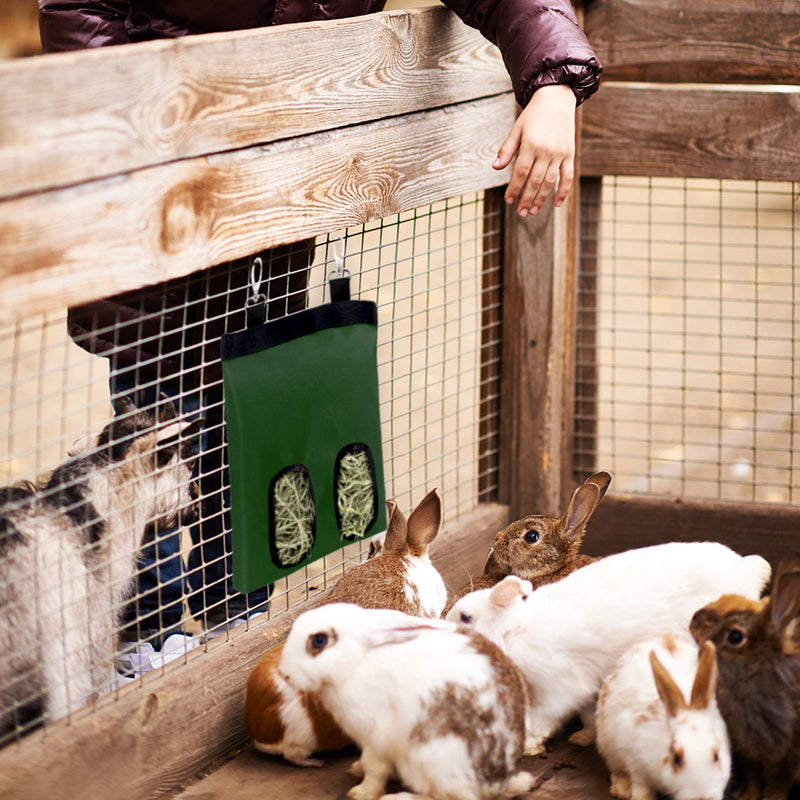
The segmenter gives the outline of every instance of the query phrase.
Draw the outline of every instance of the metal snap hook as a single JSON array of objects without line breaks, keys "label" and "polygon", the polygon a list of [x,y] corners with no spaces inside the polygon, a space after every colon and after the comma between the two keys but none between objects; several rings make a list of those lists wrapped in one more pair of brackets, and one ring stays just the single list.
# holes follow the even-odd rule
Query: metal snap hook
[{"label": "metal snap hook", "polygon": [[260,287],[263,280],[263,259],[259,256],[254,258],[250,268],[250,280],[252,295],[246,299],[246,306],[250,306],[262,302],[266,302],[266,297],[260,291]]}]

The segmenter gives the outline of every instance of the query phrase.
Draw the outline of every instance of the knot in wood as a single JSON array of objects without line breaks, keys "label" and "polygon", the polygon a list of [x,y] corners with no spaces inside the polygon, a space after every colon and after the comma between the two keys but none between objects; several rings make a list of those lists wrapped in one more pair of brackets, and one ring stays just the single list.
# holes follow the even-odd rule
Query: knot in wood
[{"label": "knot in wood", "polygon": [[160,238],[162,251],[169,254],[175,254],[184,249],[195,237],[198,231],[204,227],[206,218],[211,213],[211,204],[207,191],[199,181],[192,180],[176,184],[164,196],[161,206],[161,223]]}]

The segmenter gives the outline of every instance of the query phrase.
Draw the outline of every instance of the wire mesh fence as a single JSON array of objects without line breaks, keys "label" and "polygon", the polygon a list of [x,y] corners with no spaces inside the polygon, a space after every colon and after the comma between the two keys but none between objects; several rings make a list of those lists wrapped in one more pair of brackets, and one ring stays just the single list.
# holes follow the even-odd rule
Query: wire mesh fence
[{"label": "wire mesh fence", "polygon": [[582,213],[577,365],[578,369],[575,469],[580,476],[599,466],[614,473],[615,490],[726,500],[796,502],[800,496],[800,457],[798,433],[798,357],[800,269],[800,184],[718,180],[609,177],[587,184]]},{"label": "wire mesh fence", "polygon": [[[0,555],[7,573],[2,583],[3,634],[8,669],[0,672],[0,744],[5,744],[52,719],[63,716],[181,658],[261,614],[276,615],[325,589],[350,563],[366,558],[369,542],[354,543],[261,590],[242,596],[232,585],[229,500],[219,342],[221,334],[244,328],[244,306],[249,287],[249,258],[153,287],[9,325],[0,330],[0,468],[6,488],[0,508]],[[326,283],[342,238],[354,296],[378,302],[378,361],[387,496],[408,510],[434,486],[444,495],[445,522],[475,507],[481,494],[492,494],[496,473],[480,456],[496,438],[496,409],[487,413],[487,389],[499,381],[499,321],[484,314],[488,296],[494,303],[499,282],[502,209],[487,211],[481,194],[453,199],[306,242],[264,254],[268,318],[274,319],[328,300]],[[121,630],[98,620],[119,616]],[[203,418],[202,430],[188,423]]]}]

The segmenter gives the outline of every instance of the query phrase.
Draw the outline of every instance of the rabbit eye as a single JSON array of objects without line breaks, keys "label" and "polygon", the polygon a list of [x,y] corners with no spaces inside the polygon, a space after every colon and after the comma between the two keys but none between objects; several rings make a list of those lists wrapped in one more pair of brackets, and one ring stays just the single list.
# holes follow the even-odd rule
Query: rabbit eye
[{"label": "rabbit eye", "polygon": [[460,617],[460,621],[465,624],[470,624],[472,621],[472,616],[464,612],[461,612]]},{"label": "rabbit eye", "polygon": [[672,756],[672,761],[673,765],[677,768],[681,768],[683,764],[684,759],[682,750],[674,750]]},{"label": "rabbit eye", "polygon": [[312,654],[316,654],[322,651],[327,646],[329,639],[328,634],[323,632],[310,635],[308,642],[308,649]]},{"label": "rabbit eye", "polygon": [[531,544],[537,543],[540,537],[538,532],[534,530],[531,530],[526,532],[523,538],[527,542]]},{"label": "rabbit eye", "polygon": [[732,645],[737,646],[743,643],[745,636],[741,630],[737,629],[732,629],[727,636],[727,641]]},{"label": "rabbit eye", "polygon": [[715,749],[713,752],[713,760],[715,763],[719,762],[720,757],[719,755],[719,751]]}]

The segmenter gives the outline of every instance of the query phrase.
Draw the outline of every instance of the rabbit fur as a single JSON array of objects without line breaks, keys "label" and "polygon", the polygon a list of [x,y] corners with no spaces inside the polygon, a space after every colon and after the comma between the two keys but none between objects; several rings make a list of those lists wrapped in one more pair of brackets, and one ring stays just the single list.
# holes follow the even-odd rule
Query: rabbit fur
[{"label": "rabbit fur", "polygon": [[598,559],[579,552],[584,538],[586,526],[613,479],[608,472],[599,472],[592,475],[574,491],[567,508],[560,518],[543,515],[528,515],[512,523],[496,534],[494,545],[484,567],[483,574],[460,589],[448,602],[442,614],[446,616],[452,606],[462,597],[470,592],[493,587],[509,573],[530,581],[534,588],[559,580],[571,572]]},{"label": "rabbit fur", "polygon": [[82,707],[106,680],[116,651],[120,611],[135,574],[139,550],[147,527],[166,529],[196,520],[199,506],[191,480],[192,448],[187,440],[200,430],[205,420],[177,420],[172,404],[163,405],[158,418],[121,399],[122,414],[112,420],[95,440],[95,446],[56,467],[44,489],[22,493],[5,492],[8,501],[0,510],[0,652],[0,709],[0,732],[14,725],[14,702],[22,705],[16,720],[18,724],[40,717],[42,702],[48,720],[58,719]]},{"label": "rabbit fur", "polygon": [[[323,604],[339,602],[352,603],[368,608],[394,608],[420,617],[438,617],[445,602],[446,592],[442,578],[430,561],[427,548],[439,533],[442,518],[441,497],[435,489],[426,495],[407,519],[394,501],[387,501],[388,521],[385,535],[372,541],[368,560],[351,568],[335,585]],[[351,742],[321,705],[314,692],[298,692],[283,679],[277,669],[283,649],[279,646],[266,654],[248,677],[245,707],[245,724],[254,747],[262,752],[281,756],[298,766],[322,766],[323,761],[309,757],[313,752],[338,750]]]},{"label": "rabbit fur", "polygon": [[485,638],[439,619],[423,619],[391,610],[366,609],[350,604],[332,604],[308,611],[296,620],[286,642],[279,668],[284,678],[298,691],[317,691],[323,704],[363,752],[352,772],[364,779],[346,795],[353,800],[376,800],[384,795],[387,778],[395,774],[410,790],[433,800],[482,800],[513,796],[530,788],[532,776],[516,770],[524,742],[524,680],[509,659]]},{"label": "rabbit fur", "polygon": [[500,645],[520,668],[527,681],[530,700],[526,722],[526,755],[541,753],[545,742],[571,714],[580,713],[586,730],[572,740],[585,745],[593,739],[592,720],[594,697],[627,648],[653,634],[685,631],[695,610],[723,593],[733,591],[757,599],[770,576],[770,565],[760,556],[742,557],[723,545],[711,542],[673,543],[632,550],[601,559],[533,592],[530,583],[510,575],[493,588],[464,596],[449,612],[448,619],[465,622]]},{"label": "rabbit fur", "polygon": [[742,797],[753,798],[785,799],[792,785],[800,779],[800,553],[785,559],[779,564],[770,596],[763,600],[732,595],[720,597],[695,613],[689,630],[698,642],[713,642],[718,651],[719,677],[717,699],[730,736]]},{"label": "rabbit fur", "polygon": [[611,795],[622,800],[656,800],[658,793],[668,794],[674,800],[721,800],[730,776],[731,758],[726,728],[716,703],[717,668],[715,647],[710,643],[704,643],[698,658],[698,646],[689,635],[666,635],[637,644],[626,652],[616,670],[604,681],[597,704],[597,746],[611,772]]}]

